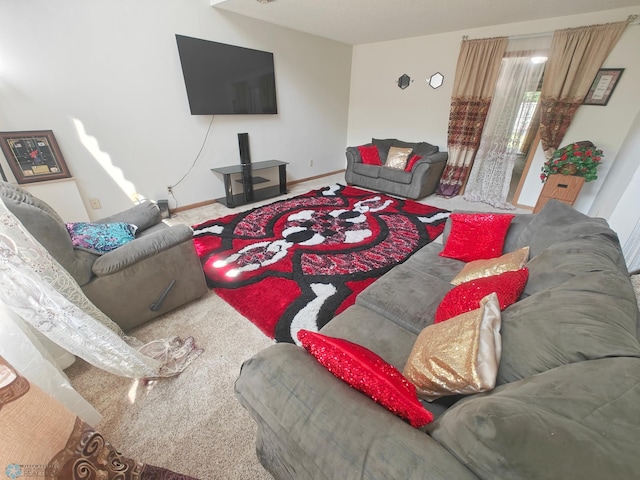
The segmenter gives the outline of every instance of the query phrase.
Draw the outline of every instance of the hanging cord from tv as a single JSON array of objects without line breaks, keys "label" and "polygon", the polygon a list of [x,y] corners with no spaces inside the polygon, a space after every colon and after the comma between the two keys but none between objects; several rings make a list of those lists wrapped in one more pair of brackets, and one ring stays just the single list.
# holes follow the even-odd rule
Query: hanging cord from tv
[{"label": "hanging cord from tv", "polygon": [[168,193],[172,196],[174,201],[176,205],[174,208],[178,208],[178,202],[172,190],[181,183],[191,172],[197,163],[199,159],[206,144],[208,137],[210,133],[214,118],[213,114],[201,146],[195,158],[187,172],[178,180],[175,184],[167,186]]}]

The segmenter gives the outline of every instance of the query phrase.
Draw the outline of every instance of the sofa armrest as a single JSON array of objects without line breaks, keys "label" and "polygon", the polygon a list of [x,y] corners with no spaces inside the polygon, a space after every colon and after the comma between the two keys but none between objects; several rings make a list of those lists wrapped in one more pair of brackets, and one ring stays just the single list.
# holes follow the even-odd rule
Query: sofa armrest
[{"label": "sofa armrest", "polygon": [[140,232],[158,223],[162,220],[159,208],[155,202],[145,201],[124,211],[104,218],[97,221],[97,223],[106,223],[123,222],[135,225],[138,227],[138,231]]},{"label": "sofa armrest", "polygon": [[416,167],[422,164],[433,164],[445,162],[448,160],[448,152],[444,151],[440,151],[422,158],[416,162],[414,166],[414,171]]},{"label": "sofa armrest", "polygon": [[477,479],[475,475],[453,457],[447,450],[421,430],[416,429],[370,399],[333,376],[302,348],[291,344],[280,343],[267,348],[244,363],[235,385],[236,396],[258,423],[258,437],[257,448],[260,461],[275,478],[316,479],[358,478],[447,479]]},{"label": "sofa armrest", "polygon": [[168,227],[148,235],[136,239],[121,246],[116,249],[101,256],[93,263],[92,270],[95,275],[99,276],[112,274],[158,253],[171,248],[186,241],[191,241],[193,236],[192,230],[189,226],[180,224]]},{"label": "sofa armrest", "polygon": [[345,154],[347,159],[347,168],[351,167],[354,163],[362,163],[362,159],[359,151],[357,147],[347,147]]}]

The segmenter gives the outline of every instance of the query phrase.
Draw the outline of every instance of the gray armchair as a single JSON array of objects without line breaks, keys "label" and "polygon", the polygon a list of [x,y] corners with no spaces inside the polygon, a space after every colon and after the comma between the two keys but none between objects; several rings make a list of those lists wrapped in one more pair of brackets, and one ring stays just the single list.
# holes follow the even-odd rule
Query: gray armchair
[{"label": "gray armchair", "polygon": [[135,239],[107,253],[99,255],[74,248],[71,238],[62,219],[50,206],[20,187],[0,181],[0,196],[7,207],[21,222],[25,227],[72,276],[78,283],[89,300],[126,331],[203,295],[207,292],[204,275],[193,244],[191,228],[185,225],[169,226],[162,222],[159,209],[154,202],[143,202],[121,213],[97,221],[97,223],[125,222],[138,226]]},{"label": "gray armchair", "polygon": [[[426,142],[405,142],[395,139],[373,139],[369,145],[377,146],[382,166],[363,164],[358,147],[347,147],[346,151],[347,165],[345,175],[345,181],[350,185],[355,185],[407,198],[416,199],[422,198],[435,192],[448,158],[448,153],[439,151],[439,147],[430,144]],[[412,153],[422,157],[409,172],[399,169],[384,166],[389,150],[391,146],[413,148]]]}]

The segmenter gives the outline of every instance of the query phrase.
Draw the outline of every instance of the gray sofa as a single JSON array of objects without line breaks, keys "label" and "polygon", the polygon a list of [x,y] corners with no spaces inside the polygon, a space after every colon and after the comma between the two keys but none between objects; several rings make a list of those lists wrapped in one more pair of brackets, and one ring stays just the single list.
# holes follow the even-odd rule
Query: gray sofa
[{"label": "gray sofa", "polygon": [[[377,147],[382,166],[363,164],[358,147],[348,147],[346,151],[347,165],[345,173],[345,180],[347,184],[363,187],[407,198],[418,199],[430,195],[435,192],[448,158],[447,152],[440,152],[438,147],[425,142],[406,142],[395,139],[377,139],[373,138],[371,144]],[[384,166],[389,150],[391,146],[413,148],[413,153],[422,157],[415,165],[410,172]]]},{"label": "gray sofa", "polygon": [[153,202],[146,201],[118,214],[99,220],[95,223],[123,222],[137,225],[136,239],[102,255],[74,248],[71,238],[62,219],[49,205],[18,186],[0,181],[0,197],[7,207],[21,222],[25,227],[72,276],[92,303],[126,331],[203,295],[208,291],[201,265],[192,240],[192,229],[185,225],[170,226],[162,222],[159,207]]},{"label": "gray sofa", "polygon": [[[421,430],[413,427],[329,373],[302,348],[292,344],[276,344],[255,355],[244,364],[236,384],[236,395],[258,424],[257,451],[261,463],[276,479],[480,479],[639,479],[640,472],[640,345],[638,341],[638,307],[617,237],[604,220],[590,218],[553,199],[539,214],[517,215],[509,228],[504,251],[530,246],[529,279],[521,298],[502,312],[502,355],[495,390],[463,397],[447,397],[425,405],[437,418]],[[345,338],[371,349],[399,369],[403,369],[419,331],[432,322],[434,311],[445,293],[453,287],[448,282],[461,270],[463,262],[438,256],[443,244],[431,243],[359,294],[356,303],[334,318],[320,331],[326,335]]]}]

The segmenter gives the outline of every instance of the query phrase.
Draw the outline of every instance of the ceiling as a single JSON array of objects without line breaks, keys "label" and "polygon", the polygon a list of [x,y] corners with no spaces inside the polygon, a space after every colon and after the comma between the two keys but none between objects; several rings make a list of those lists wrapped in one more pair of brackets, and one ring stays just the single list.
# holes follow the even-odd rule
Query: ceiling
[{"label": "ceiling", "polygon": [[640,6],[640,0],[421,0],[272,0],[266,3],[255,0],[210,0],[211,6],[296,30],[352,45],[371,43],[489,26],[636,6]]}]

